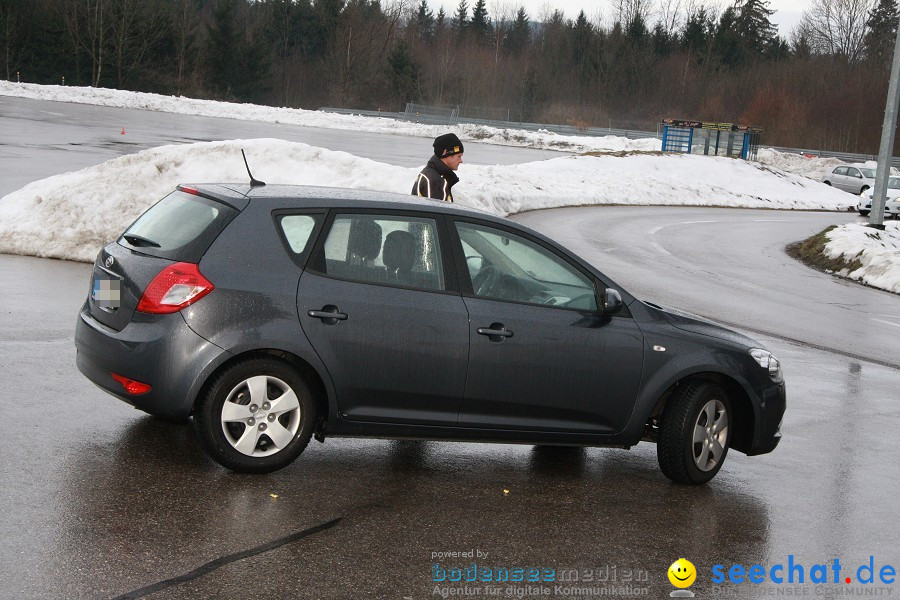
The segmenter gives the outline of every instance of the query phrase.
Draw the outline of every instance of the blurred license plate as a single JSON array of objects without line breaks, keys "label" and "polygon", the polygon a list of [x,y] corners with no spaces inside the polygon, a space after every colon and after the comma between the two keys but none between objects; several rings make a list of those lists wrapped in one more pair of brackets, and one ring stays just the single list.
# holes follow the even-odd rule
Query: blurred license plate
[{"label": "blurred license plate", "polygon": [[102,308],[107,308],[116,309],[120,307],[121,293],[121,281],[117,279],[98,278],[94,279],[91,296],[95,303]]}]

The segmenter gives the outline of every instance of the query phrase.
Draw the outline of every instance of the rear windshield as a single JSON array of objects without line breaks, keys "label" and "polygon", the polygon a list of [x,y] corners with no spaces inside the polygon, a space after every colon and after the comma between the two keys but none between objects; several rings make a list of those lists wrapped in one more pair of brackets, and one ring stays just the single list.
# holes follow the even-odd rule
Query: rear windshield
[{"label": "rear windshield", "polygon": [[222,230],[239,213],[236,209],[219,202],[179,191],[174,191],[147,210],[125,231],[118,241],[119,244],[148,255],[180,261],[197,263]]}]

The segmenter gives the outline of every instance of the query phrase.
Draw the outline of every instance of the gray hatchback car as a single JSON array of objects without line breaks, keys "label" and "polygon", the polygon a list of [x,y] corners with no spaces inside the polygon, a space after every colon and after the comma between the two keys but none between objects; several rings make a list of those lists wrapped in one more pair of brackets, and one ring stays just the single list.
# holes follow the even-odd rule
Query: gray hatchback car
[{"label": "gray hatchback car", "polygon": [[591,265],[540,234],[512,222],[460,206],[383,193],[324,187],[224,185],[181,185],[137,219],[118,240],[102,248],[94,265],[89,296],[76,319],[77,368],[102,389],[148,413],[181,420],[191,417],[204,449],[221,465],[240,472],[269,472],[290,464],[313,437],[354,436],[586,446],[630,447],[641,441],[656,441],[661,471],[677,483],[704,483],[716,476],[730,447],[752,456],[775,449],[787,400],[779,361],[758,342],[714,324],[638,300]]}]

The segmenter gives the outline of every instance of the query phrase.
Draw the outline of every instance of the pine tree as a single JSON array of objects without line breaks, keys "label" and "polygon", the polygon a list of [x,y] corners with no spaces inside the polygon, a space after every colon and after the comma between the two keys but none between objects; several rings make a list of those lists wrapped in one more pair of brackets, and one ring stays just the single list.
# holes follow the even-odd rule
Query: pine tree
[{"label": "pine tree", "polygon": [[423,41],[429,41],[433,38],[434,32],[434,18],[433,13],[429,8],[426,0],[422,0],[416,15],[416,29],[418,37]]},{"label": "pine tree", "polygon": [[483,43],[490,39],[492,34],[493,29],[489,18],[487,14],[487,10],[485,0],[476,0],[473,10],[471,21],[469,23],[469,30],[474,39],[479,43]]},{"label": "pine tree", "polygon": [[530,41],[531,32],[528,17],[524,7],[520,6],[515,19],[505,39],[505,47],[512,55],[518,55],[527,48]]},{"label": "pine tree", "polygon": [[626,25],[626,36],[635,47],[642,47],[646,44],[649,34],[644,18],[639,12],[635,12],[634,16]]},{"label": "pine tree", "polygon": [[465,34],[469,26],[468,15],[468,5],[466,0],[461,0],[454,15],[451,20],[451,28],[455,30],[460,37]]},{"label": "pine tree", "polygon": [[867,22],[868,29],[864,41],[866,56],[874,60],[889,64],[892,57],[898,26],[898,9],[896,0],[879,0],[878,4],[869,12],[869,18]]},{"label": "pine tree", "polygon": [[681,48],[689,51],[696,56],[702,53],[707,45],[707,41],[713,29],[713,26],[707,13],[705,8],[701,7],[689,15],[682,32],[681,39]]},{"label": "pine tree", "polygon": [[435,37],[440,37],[443,33],[447,27],[447,23],[446,14],[443,7],[441,7],[435,19],[434,26],[434,33]]},{"label": "pine tree", "polygon": [[658,22],[654,27],[651,39],[654,54],[658,56],[668,56],[677,45],[678,40],[675,34],[670,34],[665,28],[662,23]]},{"label": "pine tree", "polygon": [[399,105],[418,100],[418,95],[420,67],[413,59],[410,53],[406,40],[400,39],[388,56],[388,73],[391,84],[391,89],[395,100]]},{"label": "pine tree", "polygon": [[722,64],[729,67],[737,67],[742,61],[742,40],[737,28],[738,12],[734,7],[728,7],[721,15],[715,32],[714,43],[715,52]]},{"label": "pine tree", "polygon": [[741,58],[746,61],[751,57],[747,54],[757,56],[768,55],[773,47],[777,45],[776,29],[769,19],[776,12],[768,7],[768,0],[746,0],[741,4],[736,4],[737,12],[735,23],[735,29],[741,40],[743,56]]}]

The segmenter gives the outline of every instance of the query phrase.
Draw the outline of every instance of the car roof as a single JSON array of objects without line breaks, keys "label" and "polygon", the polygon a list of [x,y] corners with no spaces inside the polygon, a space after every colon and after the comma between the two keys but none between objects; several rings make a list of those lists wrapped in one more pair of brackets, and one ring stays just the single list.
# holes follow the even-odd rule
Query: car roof
[{"label": "car roof", "polygon": [[479,209],[427,198],[389,192],[321,186],[276,184],[260,186],[252,186],[246,184],[219,183],[221,184],[181,184],[179,188],[192,188],[204,195],[224,201],[240,209],[253,201],[293,200],[317,208],[368,208],[412,210],[469,216],[499,221],[506,221],[493,214]]}]

